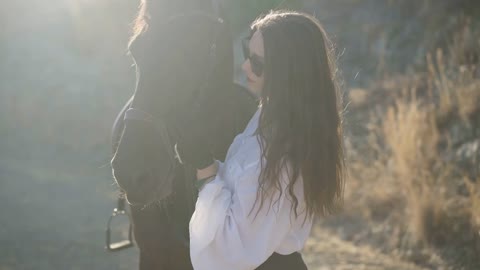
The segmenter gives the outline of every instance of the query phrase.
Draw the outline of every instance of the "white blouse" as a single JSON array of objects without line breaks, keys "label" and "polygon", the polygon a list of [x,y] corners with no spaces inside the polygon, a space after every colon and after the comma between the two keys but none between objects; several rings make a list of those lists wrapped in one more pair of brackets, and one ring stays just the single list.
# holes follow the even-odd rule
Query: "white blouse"
[{"label": "white blouse", "polygon": [[282,171],[281,183],[283,191],[280,198],[278,189],[273,195],[273,203],[265,202],[260,210],[260,202],[255,203],[259,185],[258,181],[260,173],[260,146],[254,133],[258,126],[259,116],[261,108],[259,108],[248,124],[243,133],[237,135],[229,149],[224,163],[217,161],[219,168],[216,178],[204,186],[200,192],[196,203],[196,207],[189,224],[190,234],[190,257],[195,270],[233,270],[237,269],[241,270],[254,269],[262,264],[275,252],[285,255],[298,251],[302,249],[308,237],[313,223],[310,218],[305,219],[305,207],[302,178],[295,183],[294,192],[298,200],[298,215],[297,219],[291,209],[292,201],[287,189],[286,169]]}]

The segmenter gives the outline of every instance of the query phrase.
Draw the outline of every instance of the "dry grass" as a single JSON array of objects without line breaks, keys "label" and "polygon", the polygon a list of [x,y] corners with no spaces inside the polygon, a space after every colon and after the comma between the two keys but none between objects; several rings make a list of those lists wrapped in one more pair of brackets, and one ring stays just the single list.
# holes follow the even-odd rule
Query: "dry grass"
[{"label": "dry grass", "polygon": [[[431,110],[425,109],[413,94],[412,99],[398,99],[392,107],[388,108],[382,127],[383,134],[386,145],[390,152],[390,156],[388,162],[391,167],[389,171],[393,183],[406,199],[406,214],[411,220],[407,225],[416,240],[426,241],[432,237],[429,233],[435,227],[442,208],[441,205],[443,193],[438,182],[440,181],[432,171],[437,161],[437,153],[436,148],[439,136]],[[432,203],[434,197],[436,202]]]},{"label": "dry grass", "polygon": [[469,197],[468,212],[470,217],[470,221],[475,234],[477,235],[476,247],[477,251],[480,251],[480,242],[478,237],[480,233],[480,176],[476,181],[472,181],[468,179],[464,178],[464,182],[469,192]]},{"label": "dry grass", "polygon": [[[409,79],[404,76],[376,84],[377,88],[369,90],[355,89],[350,95],[352,108],[356,113],[369,114],[368,121],[363,124],[367,133],[364,139],[353,138],[349,152],[351,176],[346,188],[346,205],[354,206],[346,211],[346,215],[360,213],[370,232],[355,231],[356,235],[364,235],[362,243],[369,243],[386,252],[398,254],[424,266],[437,267],[445,260],[451,268],[477,269],[480,264],[475,255],[480,251],[480,181],[478,173],[472,166],[466,168],[458,165],[461,161],[456,153],[457,148],[476,138],[480,125],[480,69],[478,57],[480,53],[480,32],[474,32],[466,26],[455,37],[447,53],[440,49],[426,56],[426,69]],[[469,165],[479,162],[471,159]],[[354,114],[355,120],[361,118]],[[385,235],[379,236],[379,231]]]}]

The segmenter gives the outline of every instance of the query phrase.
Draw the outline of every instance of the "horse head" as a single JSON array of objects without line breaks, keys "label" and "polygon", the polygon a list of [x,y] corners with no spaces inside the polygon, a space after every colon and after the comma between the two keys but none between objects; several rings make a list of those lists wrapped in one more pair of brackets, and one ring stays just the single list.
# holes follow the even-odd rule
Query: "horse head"
[{"label": "horse head", "polygon": [[[224,142],[210,142],[214,151],[221,157],[226,151],[234,133],[228,131],[233,122],[235,102],[232,98],[233,88],[233,59],[231,39],[228,29],[221,20],[202,12],[190,12],[173,16],[160,25],[149,26],[147,31],[139,35],[129,47],[136,64],[137,72],[137,86],[132,100],[124,119],[124,126],[111,163],[115,180],[121,189],[125,191],[129,203],[143,205],[164,200],[173,193],[173,183],[176,169],[179,165],[172,152],[176,139],[174,127],[176,121],[182,121],[185,115],[193,110],[210,116],[209,121],[193,124],[211,125],[212,132],[222,132],[219,127],[224,128],[223,132],[229,135]],[[202,104],[208,104],[198,109],[196,105],[199,100],[203,100]]]}]

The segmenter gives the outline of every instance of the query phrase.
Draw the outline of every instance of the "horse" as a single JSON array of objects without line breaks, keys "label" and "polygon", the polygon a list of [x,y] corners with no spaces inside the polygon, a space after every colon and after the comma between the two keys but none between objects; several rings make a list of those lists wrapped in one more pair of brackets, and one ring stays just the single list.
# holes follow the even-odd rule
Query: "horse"
[{"label": "horse", "polygon": [[194,186],[195,169],[179,162],[172,152],[178,134],[175,129],[175,122],[185,120],[189,114],[204,114],[210,120],[203,123],[189,123],[193,126],[198,124],[207,125],[212,132],[221,135],[217,140],[208,142],[215,159],[223,160],[230,145],[236,135],[242,131],[255,111],[257,103],[244,87],[233,82],[233,66],[232,39],[225,23],[210,13],[201,11],[186,11],[179,14],[171,15],[160,24],[149,25],[148,30],[136,37],[129,47],[137,68],[137,85],[134,94],[119,113],[114,124],[112,135],[112,143],[114,154],[111,162],[113,175],[118,185],[128,200],[133,223],[133,233],[140,252],[139,269],[193,269],[189,258],[188,235],[188,224],[194,209],[197,192]]},{"label": "horse", "polygon": [[[196,198],[196,193],[192,188],[191,184],[194,174],[191,169],[180,165],[175,176],[171,197],[159,204],[151,204],[146,207],[129,205],[135,239],[140,252],[139,269],[192,269],[190,262],[188,246],[188,223],[194,208],[192,199]],[[232,99],[236,101],[230,109],[233,113],[228,113],[223,139],[216,148],[216,157],[220,160],[224,159],[229,145],[235,135],[241,132],[249,119],[253,114],[256,103],[245,87],[237,83],[232,83],[233,91],[229,93]],[[116,117],[112,130],[112,149],[115,154],[120,137],[125,126],[124,120],[125,112],[130,108],[133,95],[123,107]],[[125,200],[121,196],[118,200]]]}]

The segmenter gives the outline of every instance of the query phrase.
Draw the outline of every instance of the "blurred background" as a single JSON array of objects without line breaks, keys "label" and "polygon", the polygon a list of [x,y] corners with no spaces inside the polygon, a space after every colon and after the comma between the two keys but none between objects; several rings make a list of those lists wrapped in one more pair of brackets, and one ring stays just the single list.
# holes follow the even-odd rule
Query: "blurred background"
[{"label": "blurred background", "polygon": [[[473,0],[288,0],[281,4],[314,14],[324,25],[335,44],[345,98],[345,128],[349,170],[344,211],[339,215],[318,221],[303,253],[311,269],[479,269],[480,239],[480,2]],[[134,91],[134,71],[131,60],[126,56],[126,47],[139,0],[48,0],[10,1],[0,0],[0,205],[0,270],[29,269],[136,269],[138,253],[133,249],[108,254],[104,248],[104,232],[107,219],[116,203],[117,190],[110,172],[110,130],[116,114]],[[245,34],[246,27],[253,18],[282,2],[278,0],[228,0],[228,14],[237,38]],[[241,57],[237,47],[236,60],[240,65]],[[236,79],[243,81],[239,72]]]}]

